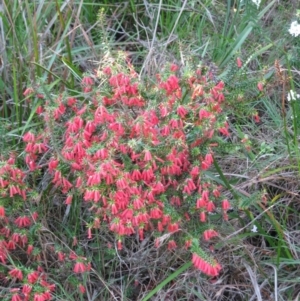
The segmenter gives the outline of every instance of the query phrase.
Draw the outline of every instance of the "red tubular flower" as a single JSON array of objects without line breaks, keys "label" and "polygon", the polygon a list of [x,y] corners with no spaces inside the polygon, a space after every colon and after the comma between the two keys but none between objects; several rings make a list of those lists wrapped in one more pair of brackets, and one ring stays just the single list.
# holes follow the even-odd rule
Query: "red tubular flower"
[{"label": "red tubular flower", "polygon": [[206,220],[206,215],[204,211],[201,211],[200,214],[200,220],[201,222],[205,222]]},{"label": "red tubular flower", "polygon": [[28,163],[28,168],[29,166],[30,171],[32,171],[36,170],[37,167],[35,162],[32,160],[31,159]]},{"label": "red tubular flower", "polygon": [[171,223],[173,224],[169,224],[168,227],[168,231],[169,233],[173,233],[178,231],[179,227],[178,223]]},{"label": "red tubular flower", "polygon": [[28,241],[28,238],[26,234],[22,234],[20,239],[20,243],[19,243],[21,247],[25,247],[23,246],[27,245]]},{"label": "red tubular flower", "polygon": [[168,243],[168,250],[172,250],[177,248],[177,245],[175,241],[174,240],[170,240]]},{"label": "red tubular flower", "polygon": [[72,201],[73,196],[72,195],[68,195],[65,201],[66,206],[67,205],[69,205],[73,202]]},{"label": "red tubular flower", "polygon": [[2,188],[6,188],[6,187],[9,183],[9,182],[5,180],[1,177],[0,178],[0,187]]},{"label": "red tubular flower", "polygon": [[18,192],[17,188],[13,185],[12,184],[9,188],[10,195],[11,199],[15,194],[18,194]]},{"label": "red tubular flower", "polygon": [[207,204],[207,203],[203,198],[199,198],[198,200],[197,198],[196,207],[197,209],[204,208],[206,208]]},{"label": "red tubular flower", "polygon": [[213,237],[218,236],[218,234],[215,230],[211,229],[207,229],[209,230],[205,230],[203,233],[203,236],[204,240],[208,241],[209,240]]},{"label": "red tubular flower", "polygon": [[225,128],[219,128],[219,132],[225,136],[229,136],[229,134],[228,129],[224,127]]},{"label": "red tubular flower", "polygon": [[209,266],[209,264],[201,258],[198,254],[194,253],[192,255],[192,262],[196,268],[197,268],[203,272],[207,271]]},{"label": "red tubular flower", "polygon": [[209,200],[209,191],[207,190],[203,190],[202,195],[203,200],[206,202],[210,201]]},{"label": "red tubular flower", "polygon": [[49,162],[48,164],[49,170],[50,171],[55,170],[57,167],[59,163],[60,162],[56,159],[52,158]]},{"label": "red tubular flower", "polygon": [[192,246],[192,240],[190,239],[188,240],[186,240],[185,243],[185,248],[188,249]]},{"label": "red tubular flower", "polygon": [[87,229],[88,235],[88,239],[91,239],[92,237],[92,231],[90,227]]},{"label": "red tubular flower", "polygon": [[26,255],[31,255],[34,248],[33,245],[29,244],[31,245],[28,245],[26,253],[28,254]]},{"label": "red tubular flower", "polygon": [[94,80],[90,77],[86,76],[82,79],[82,84],[90,86],[89,85],[91,86],[92,85],[94,84]]},{"label": "red tubular flower", "polygon": [[206,170],[210,168],[211,164],[212,163],[209,163],[205,160],[204,159],[201,163],[201,168],[202,170]]},{"label": "red tubular flower", "polygon": [[76,186],[74,187],[79,188],[80,188],[83,182],[82,177],[79,176],[76,181]]},{"label": "red tubular flower", "polygon": [[50,293],[51,292],[47,291],[43,293],[43,297],[45,301],[48,300],[50,300],[52,298]]},{"label": "red tubular flower", "polygon": [[107,68],[106,66],[103,70],[103,73],[106,75],[111,75],[111,68],[107,66]]},{"label": "red tubular flower", "polygon": [[215,210],[215,206],[213,202],[211,201],[210,200],[207,204],[206,208],[207,210],[207,212],[211,212]]},{"label": "red tubular flower", "polygon": [[81,284],[79,284],[78,287],[80,293],[84,294],[86,290],[85,287]]},{"label": "red tubular flower", "polygon": [[181,201],[179,197],[177,196],[173,196],[170,201],[171,205],[176,206],[180,206],[181,205]]},{"label": "red tubular flower", "polygon": [[212,276],[217,276],[219,273],[221,269],[221,266],[217,263],[212,264],[208,262],[201,258],[198,254],[194,253],[193,253],[192,257],[192,261],[195,267],[197,268],[207,275]]},{"label": "red tubular flower", "polygon": [[2,206],[0,206],[0,218],[4,218],[5,216],[5,208]]},{"label": "red tubular flower", "polygon": [[38,213],[37,212],[33,212],[32,214],[32,218],[34,222],[36,222],[38,218]]},{"label": "red tubular flower", "polygon": [[199,119],[201,120],[206,119],[211,116],[211,113],[209,112],[204,109],[200,109],[199,114]]},{"label": "red tubular flower", "polygon": [[[43,279],[40,280],[40,285],[47,289],[47,291],[52,291],[54,291],[56,286],[54,285],[56,284],[51,284],[46,281]],[[47,293],[46,291],[46,295],[45,295],[46,297]]]},{"label": "red tubular flower", "polygon": [[216,187],[213,191],[213,195],[217,198],[220,197],[221,193],[219,189],[217,188]]},{"label": "red tubular flower", "polygon": [[44,293],[35,293],[34,297],[34,301],[43,301],[47,300],[43,294]]},{"label": "red tubular flower", "polygon": [[139,234],[139,238],[142,242],[144,239],[144,229],[143,228],[139,228],[139,232],[138,230]]},{"label": "red tubular flower", "polygon": [[32,286],[31,286],[27,284],[25,284],[22,289],[22,293],[24,294],[25,300],[29,300],[29,297],[32,290]]},{"label": "red tubular flower", "polygon": [[133,204],[134,210],[139,210],[144,207],[144,201],[140,198],[136,198],[138,199],[134,199]]},{"label": "red tubular flower", "polygon": [[118,250],[122,250],[122,241],[120,240],[118,240],[117,245]]},{"label": "red tubular flower", "polygon": [[263,91],[264,88],[263,83],[259,82],[257,85],[257,87],[259,91]]},{"label": "red tubular flower", "polygon": [[75,237],[74,235],[72,245],[73,247],[77,246],[78,243],[76,235]]},{"label": "red tubular flower", "polygon": [[187,111],[183,106],[179,106],[177,109],[177,114],[182,118],[184,118],[188,112]]},{"label": "red tubular flower", "polygon": [[27,227],[31,225],[31,221],[29,217],[27,216],[21,216],[17,218],[16,218],[14,222],[19,228],[23,228]]},{"label": "red tubular flower", "polygon": [[236,59],[237,67],[240,68],[242,67],[242,62],[240,58],[239,57]]},{"label": "red tubular flower", "polygon": [[65,260],[65,254],[63,252],[59,251],[57,253],[58,259],[60,262],[64,262]]},{"label": "red tubular flower", "polygon": [[225,198],[222,202],[222,208],[225,212],[226,211],[230,208],[230,204],[228,200],[226,199]]},{"label": "red tubular flower", "polygon": [[15,292],[12,296],[11,301],[22,301],[22,299],[20,295],[16,293]]},{"label": "red tubular flower", "polygon": [[70,189],[73,185],[65,178],[63,176],[62,181],[63,187],[63,191],[67,192],[69,189],[70,191]]},{"label": "red tubular flower", "polygon": [[175,72],[179,69],[178,65],[177,65],[173,63],[172,65],[171,63],[170,70],[171,72]]},{"label": "red tubular flower", "polygon": [[16,278],[20,280],[24,279],[23,278],[23,275],[21,270],[17,268],[13,268],[15,269],[12,269],[9,273],[10,276],[14,278]]},{"label": "red tubular flower", "polygon": [[186,182],[186,184],[189,188],[192,192],[193,191],[197,188],[192,179],[188,179]]},{"label": "red tubular flower", "polygon": [[87,271],[87,269],[86,265],[82,262],[76,262],[74,266],[74,270],[73,268],[74,273],[83,273]]},{"label": "red tubular flower", "polygon": [[36,139],[34,134],[30,132],[26,132],[28,133],[24,134],[23,139],[23,141],[27,143],[30,142],[34,143]]},{"label": "red tubular flower", "polygon": [[14,241],[13,240],[9,240],[6,244],[7,251],[8,250],[15,250],[16,249],[16,245]]},{"label": "red tubular flower", "polygon": [[13,233],[11,237],[11,238],[14,242],[18,244],[20,241],[21,243],[21,237],[20,233]]},{"label": "red tubular flower", "polygon": [[213,157],[211,153],[209,153],[205,155],[205,160],[208,164],[212,164],[213,162]]},{"label": "red tubular flower", "polygon": [[260,122],[260,118],[258,114],[259,113],[255,113],[253,116],[255,122],[258,123]]},{"label": "red tubular flower", "polygon": [[33,88],[29,87],[30,88],[26,88],[24,92],[23,93],[23,94],[25,97],[33,94],[34,92]]},{"label": "red tubular flower", "polygon": [[36,283],[37,279],[38,281],[39,276],[39,272],[38,271],[35,271],[31,272],[31,273],[27,275],[28,282],[32,284]]},{"label": "red tubular flower", "polygon": [[166,82],[162,83],[161,82],[161,87],[166,90],[168,96],[169,95],[173,93],[171,92],[174,92],[179,89],[180,89],[179,85],[179,81],[177,77],[175,75],[171,75],[167,80]]},{"label": "red tubular flower", "polygon": [[72,251],[69,256],[70,259],[73,260],[77,260],[78,256],[75,254],[76,253]]},{"label": "red tubular flower", "polygon": [[162,216],[162,212],[158,207],[154,207],[156,208],[151,209],[150,213],[150,217],[153,219],[160,219]]},{"label": "red tubular flower", "polygon": [[199,166],[194,166],[190,172],[190,175],[193,177],[197,177],[199,175],[200,171]]},{"label": "red tubular flower", "polygon": [[144,162],[145,161],[151,161],[152,160],[152,156],[150,151],[149,150],[145,150]]}]

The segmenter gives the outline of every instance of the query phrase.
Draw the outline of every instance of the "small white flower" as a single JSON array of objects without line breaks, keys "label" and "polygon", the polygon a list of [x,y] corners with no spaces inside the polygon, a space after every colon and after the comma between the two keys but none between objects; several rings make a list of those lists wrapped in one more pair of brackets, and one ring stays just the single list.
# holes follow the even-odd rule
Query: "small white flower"
[{"label": "small white flower", "polygon": [[288,101],[295,100],[298,98],[300,98],[300,95],[295,93],[293,90],[290,90],[287,96],[287,99]]},{"label": "small white flower", "polygon": [[259,8],[261,0],[252,0],[252,1],[257,7],[258,8]]},{"label": "small white flower", "polygon": [[256,225],[253,225],[253,229],[252,227],[251,232],[255,233],[259,232],[256,230],[258,229]]},{"label": "small white flower", "polygon": [[297,21],[293,21],[291,24],[289,31],[290,34],[296,37],[299,35],[300,35],[300,25]]}]

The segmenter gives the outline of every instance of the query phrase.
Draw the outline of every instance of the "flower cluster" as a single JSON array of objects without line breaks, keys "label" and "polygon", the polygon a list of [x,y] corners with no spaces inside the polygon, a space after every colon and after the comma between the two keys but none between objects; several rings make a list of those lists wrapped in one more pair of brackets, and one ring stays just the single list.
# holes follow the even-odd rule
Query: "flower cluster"
[{"label": "flower cluster", "polygon": [[26,277],[22,270],[16,267],[10,270],[9,275],[14,281],[24,281],[24,285],[20,288],[14,288],[10,289],[11,297],[11,301],[27,301],[31,300],[36,301],[46,301],[52,299],[52,292],[55,288],[55,285],[47,282],[45,274],[43,268],[40,267],[36,270],[28,271]]},{"label": "flower cluster", "polygon": [[[143,239],[145,231],[155,230],[159,233],[175,233],[182,227],[186,227],[191,215],[198,216],[200,223],[208,222],[208,215],[219,208],[227,220],[227,211],[230,206],[228,201],[221,198],[220,187],[205,179],[204,172],[210,168],[213,162],[213,148],[218,145],[213,142],[213,138],[219,133],[225,136],[229,135],[227,122],[222,113],[222,106],[224,102],[223,83],[212,84],[198,69],[193,75],[187,75],[180,79],[175,75],[178,66],[171,66],[170,72],[165,79],[158,75],[156,84],[142,85],[134,71],[129,64],[130,74],[114,72],[107,67],[104,72],[106,79],[100,88],[93,90],[93,79],[87,76],[83,80],[83,91],[87,100],[83,102],[76,98],[59,96],[55,101],[49,102],[44,109],[45,124],[49,126],[49,119],[53,124],[43,131],[51,136],[59,128],[65,129],[61,138],[64,146],[54,154],[49,161],[48,168],[53,177],[53,184],[66,194],[65,204],[71,205],[74,197],[82,195],[85,203],[90,205],[91,221],[87,226],[87,236],[91,239],[93,230],[100,227],[101,222],[107,222],[111,231],[115,233],[118,241],[118,248],[122,250],[122,237],[136,233]],[[27,146],[33,144],[46,148],[43,138],[37,139],[33,133],[29,132],[23,137],[27,145],[26,150],[33,150],[35,154],[41,150],[36,146]],[[175,249],[177,245],[174,240],[170,240],[168,249]],[[82,264],[78,263],[76,267],[77,271],[81,270]],[[38,168],[34,161],[30,166]],[[64,172],[67,163],[68,171]]]},{"label": "flower cluster", "polygon": [[[33,260],[38,264],[41,258],[39,250],[31,243],[32,229],[33,225],[37,222],[38,214],[36,211],[30,211],[26,205],[28,201],[28,195],[30,195],[30,190],[25,182],[26,173],[17,167],[15,154],[13,154],[6,160],[1,157],[0,166],[0,192],[1,196],[0,213],[0,262],[5,267],[10,267],[7,271],[7,275],[4,280],[2,279],[10,289],[5,300],[20,301],[44,301],[52,299],[52,291],[55,289],[55,285],[51,284],[47,281],[45,272],[40,265],[35,269],[15,266],[16,258],[21,255],[26,257],[29,261]],[[33,147],[32,140],[28,135],[24,135],[26,141],[28,137],[28,148]],[[28,164],[31,171],[34,165]],[[10,280],[14,284],[7,285]]]},{"label": "flower cluster", "polygon": [[[136,233],[142,241],[148,231],[155,232],[158,243],[163,234],[168,233],[167,249],[172,250],[182,246],[190,249],[193,236],[189,227],[192,223],[207,225],[202,237],[207,240],[220,235],[211,225],[211,216],[216,214],[226,220],[230,202],[222,197],[220,185],[213,182],[206,176],[206,172],[214,164],[214,153],[218,143],[217,136],[229,136],[229,126],[223,113],[224,100],[224,82],[213,83],[200,68],[194,72],[186,71],[178,78],[179,66],[173,65],[163,74],[157,75],[157,81],[141,81],[132,66],[128,64],[122,69],[127,71],[122,72],[106,67],[101,74],[100,87],[95,87],[94,78],[87,76],[82,79],[82,95],[78,97],[63,94],[53,99],[48,99],[40,93],[36,93],[31,89],[27,97],[42,97],[45,101],[44,105],[39,107],[37,112],[44,125],[42,129],[25,133],[23,139],[25,146],[25,160],[28,170],[24,172],[16,167],[14,155],[0,165],[0,192],[3,197],[15,199],[19,202],[29,199],[35,201],[36,185],[28,188],[24,181],[25,177],[46,171],[52,177],[50,185],[64,196],[64,204],[72,207],[74,200],[83,200],[82,208],[89,208],[85,210],[86,232],[87,239],[92,239],[102,223],[106,223],[116,237],[118,250],[122,250],[125,237]],[[29,243],[25,233],[36,223],[37,213],[19,213],[15,216],[9,205],[0,203],[1,228],[0,259],[4,264],[8,259],[8,254],[18,246],[27,249],[27,257],[37,252],[33,242]],[[200,249],[191,248],[193,265],[208,275],[216,276],[222,267],[213,259],[207,258]],[[85,257],[77,256],[74,251],[69,257],[62,251],[56,252],[58,262],[73,261],[73,273],[78,274],[89,272],[92,266]],[[39,289],[40,294],[27,292],[35,300],[49,300],[48,295],[55,288],[47,286],[44,277],[39,277],[40,286],[48,289]],[[16,267],[9,272],[10,277],[24,282],[24,288],[33,278],[28,273]],[[13,300],[19,300],[19,296],[26,293],[15,290],[11,292]],[[80,293],[85,291],[84,286],[79,284]],[[9,210],[11,218],[6,218]]]},{"label": "flower cluster", "polygon": [[[2,198],[8,197],[12,198],[15,196],[19,196],[26,200],[26,190],[27,188],[24,182],[25,173],[15,165],[15,156],[12,154],[8,160],[4,160],[4,159],[0,161],[0,194]],[[4,209],[0,210],[4,212]]]},{"label": "flower cluster", "polygon": [[[164,78],[158,74],[156,83],[142,85],[132,67],[129,65],[130,74],[119,72],[114,74],[110,68],[105,68],[104,73],[106,78],[99,89],[92,89],[93,79],[87,76],[83,80],[83,91],[87,100],[83,102],[78,99],[60,96],[45,108],[44,118],[55,123],[44,132],[51,131],[60,128],[65,129],[61,138],[64,146],[49,160],[49,170],[53,176],[53,182],[66,196],[65,203],[71,206],[74,196],[83,195],[83,200],[90,206],[91,220],[87,225],[87,238],[92,238],[93,229],[99,229],[101,222],[107,222],[111,231],[115,233],[118,241],[118,248],[122,250],[122,237],[137,233],[142,241],[144,237],[144,231],[155,230],[159,233],[174,233],[187,225],[191,215],[198,216],[200,223],[208,222],[208,215],[220,209],[226,221],[229,202],[221,198],[220,187],[205,178],[204,172],[213,164],[213,148],[218,145],[212,141],[217,134],[228,136],[228,125],[222,111],[224,100],[223,89],[225,85],[221,82],[214,84],[198,69],[193,75],[187,74],[180,79],[176,76],[177,66],[171,66],[169,74]],[[170,240],[168,249],[175,249],[177,245],[174,240]],[[64,173],[66,162],[69,167],[68,172]]]}]

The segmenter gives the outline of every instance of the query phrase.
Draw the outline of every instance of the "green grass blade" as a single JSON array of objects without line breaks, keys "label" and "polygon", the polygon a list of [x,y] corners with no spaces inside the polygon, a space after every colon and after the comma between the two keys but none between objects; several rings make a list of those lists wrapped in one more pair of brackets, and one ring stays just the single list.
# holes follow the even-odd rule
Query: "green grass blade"
[{"label": "green grass blade", "polygon": [[163,281],[158,285],[157,284],[156,288],[151,291],[147,295],[147,296],[142,299],[142,301],[146,301],[148,300],[154,295],[161,289],[171,281],[173,280],[179,275],[192,266],[192,262],[188,262],[185,264],[180,268],[169,276]]},{"label": "green grass blade", "polygon": [[236,42],[232,45],[230,49],[226,54],[223,60],[221,61],[220,66],[221,68],[225,66],[232,58],[235,54],[238,49],[240,48],[247,38],[251,32],[253,28],[253,25],[248,25],[240,34],[236,39]]}]

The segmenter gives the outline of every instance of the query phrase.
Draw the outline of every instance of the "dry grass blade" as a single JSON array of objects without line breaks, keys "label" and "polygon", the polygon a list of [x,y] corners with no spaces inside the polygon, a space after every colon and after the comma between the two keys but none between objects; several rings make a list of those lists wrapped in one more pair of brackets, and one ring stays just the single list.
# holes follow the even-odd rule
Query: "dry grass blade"
[{"label": "dry grass blade", "polygon": [[[257,301],[263,301],[260,290],[260,288],[257,282],[256,276],[252,269],[251,268],[248,264],[244,263],[244,265],[246,268],[251,280],[252,284],[254,288],[256,297],[257,297]],[[251,300],[254,300],[252,296]]]},{"label": "dry grass blade", "polygon": [[274,296],[275,300],[273,301],[278,301],[278,287],[277,289],[278,284],[278,280],[277,269],[273,264],[265,263],[263,264],[265,264],[272,267],[274,271]]}]

